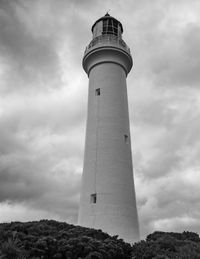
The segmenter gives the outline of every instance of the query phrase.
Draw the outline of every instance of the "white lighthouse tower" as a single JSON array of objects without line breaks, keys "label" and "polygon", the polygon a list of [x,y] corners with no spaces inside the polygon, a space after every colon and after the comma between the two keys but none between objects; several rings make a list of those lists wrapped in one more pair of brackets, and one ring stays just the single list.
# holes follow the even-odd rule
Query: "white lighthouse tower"
[{"label": "white lighthouse tower", "polygon": [[106,15],[96,21],[92,27],[93,39],[87,47],[84,54],[83,61],[83,67],[89,78],[89,86],[88,109],[84,160],[84,164],[78,224],[84,226],[102,230],[112,235],[118,235],[126,241],[132,243],[139,240],[139,234],[138,219],[133,176],[131,146],[127,95],[126,78],[132,67],[132,59],[129,48],[122,39],[123,28],[121,23],[107,13]]}]

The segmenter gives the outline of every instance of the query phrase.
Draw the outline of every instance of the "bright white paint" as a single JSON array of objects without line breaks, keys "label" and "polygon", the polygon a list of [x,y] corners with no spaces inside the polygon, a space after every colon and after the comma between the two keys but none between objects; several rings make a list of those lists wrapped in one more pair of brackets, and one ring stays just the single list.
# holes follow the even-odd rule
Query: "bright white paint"
[{"label": "bright white paint", "polygon": [[[108,43],[104,40],[88,49],[84,55],[83,66],[89,77],[89,88],[88,107],[87,124],[82,185],[80,206],[78,224],[88,227],[102,230],[112,235],[117,235],[130,243],[139,240],[139,230],[133,176],[130,133],[127,96],[126,77],[132,66],[132,59],[126,47],[118,44],[114,38],[110,39]],[[91,203],[91,195],[96,194],[96,203]],[[96,95],[96,89],[100,89],[100,95]]]}]

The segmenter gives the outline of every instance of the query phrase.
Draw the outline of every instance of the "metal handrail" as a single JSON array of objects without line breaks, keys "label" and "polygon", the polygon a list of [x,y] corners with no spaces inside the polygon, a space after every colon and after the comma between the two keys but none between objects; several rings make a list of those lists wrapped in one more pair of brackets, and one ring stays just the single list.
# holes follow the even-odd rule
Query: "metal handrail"
[{"label": "metal handrail", "polygon": [[93,39],[87,47],[86,47],[85,51],[84,55],[85,54],[90,51],[90,49],[94,47],[98,47],[98,45],[116,45],[116,46],[121,48],[125,50],[130,54],[130,49],[127,45],[120,37],[113,35],[102,35]]}]

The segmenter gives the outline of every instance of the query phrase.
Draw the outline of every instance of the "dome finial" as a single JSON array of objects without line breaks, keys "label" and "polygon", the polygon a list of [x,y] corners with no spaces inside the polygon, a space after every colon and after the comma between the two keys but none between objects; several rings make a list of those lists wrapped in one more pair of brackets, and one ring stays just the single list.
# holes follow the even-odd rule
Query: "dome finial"
[{"label": "dome finial", "polygon": [[106,12],[105,16],[110,16],[109,12],[110,10],[110,9]]}]

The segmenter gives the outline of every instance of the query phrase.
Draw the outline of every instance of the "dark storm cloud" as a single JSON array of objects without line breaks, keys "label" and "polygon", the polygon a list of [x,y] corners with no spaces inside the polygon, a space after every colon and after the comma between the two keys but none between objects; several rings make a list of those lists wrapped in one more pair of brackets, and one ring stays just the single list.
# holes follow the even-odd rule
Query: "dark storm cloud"
[{"label": "dark storm cloud", "polygon": [[51,215],[52,211],[57,215],[71,221],[76,222],[78,202],[78,198],[80,187],[80,174],[82,163],[82,155],[83,151],[80,145],[84,138],[84,130],[82,129],[83,115],[84,110],[77,109],[77,106],[70,105],[70,100],[79,98],[77,94],[76,98],[73,92],[69,94],[58,93],[57,90],[48,95],[48,101],[45,95],[41,95],[33,97],[28,96],[25,103],[22,96],[14,98],[8,96],[1,100],[1,105],[4,111],[1,115],[0,124],[0,139],[1,143],[0,148],[0,203],[4,204],[6,202],[12,205],[22,204],[36,210],[46,211]]},{"label": "dark storm cloud", "polygon": [[[49,172],[47,177],[40,176],[46,172],[41,171],[41,164],[39,168],[39,171],[41,173],[36,175],[35,167],[31,171],[29,167],[26,168],[26,172],[21,173],[15,172],[17,171],[11,173],[12,170],[5,171],[6,177],[3,178],[3,172],[1,172],[2,176],[0,178],[2,182],[1,187],[0,195],[2,203],[8,202],[10,204],[24,204],[26,207],[37,210],[42,210],[50,213],[48,215],[56,214],[63,218],[67,219],[73,216],[72,220],[75,221],[77,215],[78,201],[78,197],[80,186],[80,177],[77,178],[75,175],[71,174],[69,184],[69,179],[62,179],[62,182],[56,178],[52,176],[51,172]],[[30,174],[34,174],[34,177],[30,177]],[[27,162],[23,164],[27,167]],[[73,179],[74,179],[75,184],[72,183]]]},{"label": "dark storm cloud", "polygon": [[[62,89],[63,93],[58,91],[48,92],[44,95],[38,94],[41,88],[51,88],[55,81],[57,86],[59,81],[58,76],[61,69],[56,51],[57,43],[55,39],[62,40],[61,45],[68,39],[69,30],[62,36],[62,30],[66,21],[59,18],[56,25],[49,29],[45,24],[40,28],[33,18],[33,29],[29,18],[25,24],[26,11],[33,16],[34,8],[30,1],[14,1],[9,3],[5,1],[1,6],[1,13],[0,18],[3,23],[1,30],[0,49],[6,69],[2,80],[5,92],[15,91],[15,95],[7,96],[1,100],[1,107],[3,111],[0,118],[1,131],[0,136],[1,143],[0,150],[1,157],[0,178],[0,200],[3,205],[6,201],[10,204],[24,204],[28,207],[37,210],[42,210],[56,213],[62,217],[76,222],[79,190],[80,186],[80,172],[82,153],[79,143],[82,138],[73,134],[82,135],[82,123],[84,118],[81,99],[85,96],[80,89],[78,94],[70,89],[70,94]],[[63,5],[63,13],[68,4],[63,2],[60,6],[47,5],[50,9],[45,22],[52,24],[51,15],[57,13],[59,16]],[[30,87],[37,91],[37,95],[31,95]],[[27,95],[20,93],[21,88],[27,89]],[[54,33],[59,23],[58,34]],[[66,61],[72,57],[65,56]],[[20,10],[22,17],[16,12]],[[24,4],[27,9],[24,11]],[[61,160],[65,161],[60,165]]]},{"label": "dark storm cloud", "polygon": [[[18,110],[9,110],[8,114],[3,115],[0,122],[1,131],[0,138],[1,142],[0,151],[0,157],[1,165],[0,169],[1,187],[0,196],[2,201],[7,198],[11,200],[21,198],[28,199],[29,196],[34,199],[36,194],[36,196],[41,195],[40,189],[42,192],[47,192],[52,190],[54,185],[51,181],[52,179],[51,172],[54,167],[58,168],[61,160],[67,161],[74,157],[80,162],[82,151],[77,143],[77,138],[74,138],[72,131],[75,132],[74,127],[76,128],[77,134],[80,129],[80,123],[79,114],[77,121],[75,118],[75,112],[73,120],[68,116],[66,117],[64,112],[67,108],[57,105],[57,109],[52,109],[52,113],[49,109],[45,109],[41,114],[38,109],[30,104],[26,109],[18,104]],[[58,171],[62,169],[67,171],[72,170],[69,163],[66,167],[60,168]]]},{"label": "dark storm cloud", "polygon": [[[0,118],[0,125],[1,129],[0,136],[1,143],[0,150],[0,202],[13,205],[21,204],[32,209],[41,210],[59,215],[61,218],[76,222],[79,192],[80,188],[80,175],[82,164],[82,147],[79,143],[84,141],[84,130],[82,126],[85,115],[85,108],[81,107],[86,97],[81,88],[77,94],[76,85],[67,91],[63,88],[51,90],[45,94],[41,94],[41,89],[45,90],[55,85],[60,87],[61,65],[60,56],[68,61],[71,69],[78,61],[79,52],[84,50],[80,43],[80,37],[86,17],[79,16],[79,3],[72,4],[67,1],[42,1],[10,1],[12,2],[2,1],[0,6],[1,10],[0,15],[1,32],[0,43],[0,51],[3,62],[4,73],[2,79],[3,91],[8,94],[1,101],[1,107],[3,111]],[[64,65],[62,73],[66,71],[67,81],[71,80],[68,74],[72,73]],[[63,49],[71,52],[63,57],[62,53]],[[38,93],[32,96],[32,91]],[[16,93],[9,96],[11,91]]]},{"label": "dark storm cloud", "polygon": [[[31,8],[26,6],[25,2],[19,1],[3,1],[0,2],[0,52],[3,64],[5,64],[6,68],[4,75],[4,80],[6,80],[3,90],[9,91],[12,90],[19,91],[22,87],[28,88],[36,83],[38,83],[41,87],[41,81],[43,81],[42,87],[49,88],[49,77],[51,74],[53,78],[57,78],[59,73],[59,65],[58,58],[54,44],[56,43],[53,38],[41,32],[37,35],[28,27],[25,21],[23,21],[22,17],[29,14],[31,15]],[[33,19],[33,27],[35,21]]]},{"label": "dark storm cloud", "polygon": [[[22,203],[35,208],[36,209],[40,209],[48,211],[52,211],[52,207],[54,212],[62,215],[71,214],[69,210],[72,210],[74,216],[77,212],[78,197],[80,186],[80,174],[76,172],[76,168],[80,161],[79,159],[73,157],[73,150],[68,154],[59,148],[50,147],[43,145],[37,148],[37,142],[35,139],[31,142],[29,139],[26,143],[30,150],[24,150],[19,153],[12,150],[8,153],[0,156],[0,202],[5,203],[5,202],[16,203]],[[33,150],[30,146],[36,146],[35,155],[33,156]],[[69,209],[66,211],[65,205]],[[66,141],[63,145],[67,145]]]},{"label": "dark storm cloud", "polygon": [[199,119],[199,91],[198,87],[199,77],[199,24],[196,20],[195,13],[198,8],[198,1],[189,2],[184,0],[176,1],[165,0],[145,1],[103,1],[33,0],[5,1],[0,0],[0,53],[1,91],[3,97],[0,101],[0,199],[0,210],[4,208],[1,204],[8,204],[9,208],[7,215],[18,210],[22,210],[21,218],[28,220],[30,216],[29,209],[34,215],[45,215],[50,218],[56,214],[63,220],[68,220],[76,223],[82,166],[85,128],[87,92],[87,76],[81,68],[81,62],[85,48],[92,38],[91,25],[111,8],[110,14],[120,20],[124,27],[124,39],[131,48],[134,62],[133,70],[128,77],[130,114],[132,129],[134,169],[142,237],[155,229],[172,230],[182,230],[187,227],[200,231],[199,221],[199,179],[198,174],[200,150]]},{"label": "dark storm cloud", "polygon": [[[80,142],[84,143],[84,130],[82,125],[85,120],[85,113],[86,105],[82,108],[86,98],[83,85],[77,93],[75,80],[73,85],[70,77],[77,63],[81,70],[81,58],[86,44],[83,38],[85,29],[91,37],[91,33],[86,25],[88,17],[83,11],[89,7],[89,3],[62,1],[10,1],[1,1],[0,6],[0,50],[3,68],[2,85],[1,91],[6,93],[0,104],[1,111],[0,124],[1,129],[0,134],[1,145],[0,150],[0,205],[8,203],[13,207],[22,204],[29,208],[49,212],[49,215],[56,214],[64,219],[68,219],[76,223],[80,182],[80,176],[82,165],[83,143],[80,147]],[[70,88],[67,92],[64,88],[54,89],[43,94],[45,90],[55,85],[59,87],[61,73],[65,76],[64,83],[66,88],[66,82],[70,82]],[[89,37],[85,36],[87,42]],[[76,70],[76,80],[78,74]],[[63,59],[65,63],[61,64]]]},{"label": "dark storm cloud", "polygon": [[[28,201],[31,199],[38,199],[46,190],[44,183],[42,184],[44,180],[42,175],[40,181],[36,181],[38,180],[33,178],[35,175],[33,170],[37,168],[31,168],[31,163],[29,163],[28,159],[23,159],[19,157],[9,156],[13,158],[9,165],[1,158],[1,163],[2,163],[0,171],[1,171],[0,176],[1,183],[0,186],[0,201],[3,202],[7,200],[14,202],[21,202],[25,200]],[[23,167],[19,165],[23,163]]]}]

